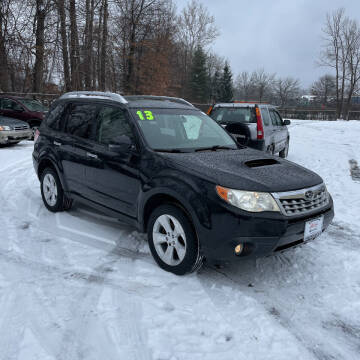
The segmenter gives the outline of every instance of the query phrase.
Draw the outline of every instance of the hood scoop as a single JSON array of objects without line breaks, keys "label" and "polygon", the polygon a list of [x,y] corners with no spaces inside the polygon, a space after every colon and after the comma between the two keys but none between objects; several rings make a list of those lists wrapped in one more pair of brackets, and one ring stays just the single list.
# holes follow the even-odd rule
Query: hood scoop
[{"label": "hood scoop", "polygon": [[245,165],[250,168],[254,168],[279,164],[279,163],[277,160],[268,158],[270,159],[260,159],[252,160],[245,162]]}]

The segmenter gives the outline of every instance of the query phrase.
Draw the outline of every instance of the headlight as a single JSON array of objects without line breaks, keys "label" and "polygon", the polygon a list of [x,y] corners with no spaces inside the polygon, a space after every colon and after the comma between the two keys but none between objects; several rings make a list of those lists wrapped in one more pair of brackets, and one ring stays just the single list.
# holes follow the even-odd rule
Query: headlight
[{"label": "headlight", "polygon": [[4,126],[6,125],[1,126],[0,124],[0,131],[9,131],[12,129],[8,126]]},{"label": "headlight", "polygon": [[281,212],[276,202],[270,193],[258,192],[252,192],[225,188],[218,185],[216,188],[217,194],[224,200],[234,206],[246,211],[253,212],[257,212],[270,211]]}]

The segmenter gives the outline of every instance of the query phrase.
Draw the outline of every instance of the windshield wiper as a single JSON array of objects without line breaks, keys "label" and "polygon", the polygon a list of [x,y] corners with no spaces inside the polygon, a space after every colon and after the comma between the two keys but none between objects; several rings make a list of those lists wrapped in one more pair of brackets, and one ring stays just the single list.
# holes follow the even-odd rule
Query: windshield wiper
[{"label": "windshield wiper", "polygon": [[154,151],[159,152],[177,153],[183,153],[190,152],[185,150],[179,149],[153,149]]},{"label": "windshield wiper", "polygon": [[195,149],[195,152],[204,151],[211,150],[209,151],[214,151],[222,149],[227,150],[235,150],[237,149],[229,146],[217,145],[213,145],[215,146],[201,148]]}]

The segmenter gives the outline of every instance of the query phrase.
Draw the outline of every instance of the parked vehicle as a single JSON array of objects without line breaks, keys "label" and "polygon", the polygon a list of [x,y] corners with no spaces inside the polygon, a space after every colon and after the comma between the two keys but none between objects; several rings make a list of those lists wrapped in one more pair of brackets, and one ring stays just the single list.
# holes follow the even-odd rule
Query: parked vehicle
[{"label": "parked vehicle", "polygon": [[122,96],[110,93],[86,92],[66,93],[53,104],[49,114],[36,134],[33,156],[34,168],[39,178],[42,198],[47,209],[53,212],[71,209],[73,200],[78,200],[137,227],[140,232],[147,232],[152,255],[161,268],[176,274],[184,274],[198,269],[204,259],[222,261],[250,258],[278,252],[314,238],[327,228],[334,215],[332,199],[319,175],[294,163],[238,145],[229,134],[211,118],[182,99],[146,96]]},{"label": "parked vehicle", "polygon": [[236,102],[232,103],[224,103],[216,104],[210,109],[209,114],[212,118],[220,124],[229,132],[234,135],[239,143],[271,154],[275,154],[279,153],[279,157],[286,158],[288,154],[290,137],[287,127],[290,123],[290,120],[283,120],[281,116],[273,105],[259,103]]},{"label": "parked vehicle", "polygon": [[2,116],[0,116],[0,145],[7,144],[14,144],[18,143],[23,140],[30,139],[32,135],[32,132],[28,124],[22,121]]},{"label": "parked vehicle", "polygon": [[33,138],[37,128],[39,127],[43,119],[45,114],[48,110],[47,108],[37,101],[32,99],[26,98],[17,97],[5,95],[0,95],[0,115],[17,119],[21,120],[25,122],[29,125],[32,130],[32,138]]}]

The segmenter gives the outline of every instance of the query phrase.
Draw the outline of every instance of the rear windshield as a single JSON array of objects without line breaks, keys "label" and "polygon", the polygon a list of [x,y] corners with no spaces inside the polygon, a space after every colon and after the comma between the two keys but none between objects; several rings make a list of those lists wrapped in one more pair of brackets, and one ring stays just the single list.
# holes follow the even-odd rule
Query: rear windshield
[{"label": "rear windshield", "polygon": [[210,116],[216,121],[223,124],[230,123],[256,123],[256,116],[254,107],[240,107],[234,108],[218,107],[213,110]]}]

